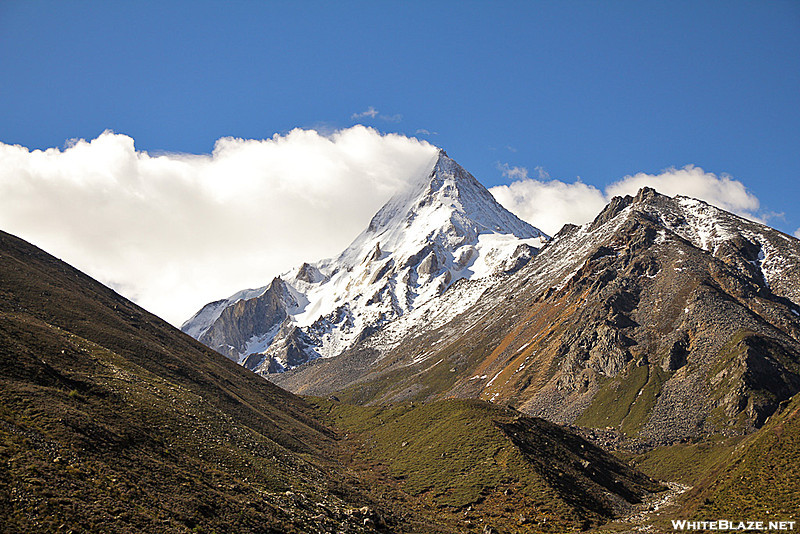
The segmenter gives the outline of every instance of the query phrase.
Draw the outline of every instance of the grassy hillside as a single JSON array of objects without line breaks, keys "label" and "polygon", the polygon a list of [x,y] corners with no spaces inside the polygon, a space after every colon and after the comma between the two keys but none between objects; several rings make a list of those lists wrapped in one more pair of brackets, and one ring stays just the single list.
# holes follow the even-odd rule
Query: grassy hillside
[{"label": "grassy hillside", "polygon": [[516,411],[475,400],[446,400],[427,404],[411,403],[382,407],[357,406],[317,399],[313,403],[327,414],[331,424],[360,444],[353,452],[356,461],[375,464],[386,471],[405,492],[418,496],[438,509],[440,516],[459,520],[466,526],[484,523],[508,532],[562,532],[582,529],[606,520],[648,492],[663,489],[656,483],[577,436],[541,419],[524,417]]},{"label": "grassy hillside", "polygon": [[800,519],[800,433],[800,395],[796,395],[783,409],[780,413],[773,416],[765,427],[745,440],[729,454],[729,460],[702,480],[687,494],[685,510],[698,518],[723,517],[735,520],[780,520],[787,521]]},{"label": "grassy hillside", "polygon": [[751,435],[733,437],[715,436],[694,442],[657,447],[643,454],[621,454],[639,469],[653,477],[678,483],[683,487],[672,487],[679,492],[656,507],[650,506],[631,516],[605,524],[591,532],[599,534],[608,533],[631,532],[632,526],[658,531],[672,531],[671,520],[697,520],[762,521],[766,524],[771,521],[798,521],[798,504],[800,500],[800,486],[797,482],[800,472],[800,394],[783,404],[781,411],[773,416],[762,429]]}]

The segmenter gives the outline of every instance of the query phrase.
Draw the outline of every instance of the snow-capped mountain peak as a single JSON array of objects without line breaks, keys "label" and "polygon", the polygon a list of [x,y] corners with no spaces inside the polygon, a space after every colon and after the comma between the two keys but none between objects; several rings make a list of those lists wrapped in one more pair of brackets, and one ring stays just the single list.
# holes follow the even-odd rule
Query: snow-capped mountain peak
[{"label": "snow-capped mountain peak", "polygon": [[[229,299],[209,304],[183,325],[182,329],[216,349],[260,372],[275,372],[319,356],[333,356],[390,322],[440,295],[458,280],[481,278],[520,268],[549,237],[503,208],[474,177],[440,150],[428,171],[395,195],[376,213],[365,230],[337,257],[301,266],[281,275],[283,283],[238,293]],[[269,321],[257,320],[259,301],[268,300]],[[240,328],[229,323],[234,316],[248,319]],[[237,306],[237,313],[224,313],[230,306]],[[272,304],[278,301],[285,303],[279,311]]]},{"label": "snow-capped mountain peak", "polygon": [[[460,214],[467,224],[477,233],[509,233],[519,238],[544,237],[541,232],[501,207],[488,190],[469,173],[447,155],[444,150],[440,150],[431,170],[427,177],[410,184],[386,203],[372,219],[365,233],[381,235],[392,231],[396,232],[412,225],[417,218],[429,216],[435,212],[444,213],[448,211]],[[426,226],[432,227],[435,219]]]}]

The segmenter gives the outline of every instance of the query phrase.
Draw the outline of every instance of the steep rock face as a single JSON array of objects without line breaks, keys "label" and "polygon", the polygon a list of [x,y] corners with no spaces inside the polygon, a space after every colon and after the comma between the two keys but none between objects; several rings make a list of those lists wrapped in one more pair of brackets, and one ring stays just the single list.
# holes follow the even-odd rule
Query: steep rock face
[{"label": "steep rock face", "polygon": [[276,329],[280,327],[288,316],[287,308],[298,305],[281,278],[275,278],[269,286],[257,297],[249,299],[241,299],[222,309],[217,320],[197,339],[206,345],[215,348],[220,352],[237,361],[241,352],[249,346],[254,332],[265,334],[272,332],[274,337]]},{"label": "steep rock face", "polygon": [[[712,433],[737,434],[759,428],[780,403],[800,389],[800,241],[688,197],[669,198],[645,188],[635,197],[615,198],[594,221],[580,227],[566,226],[535,258],[515,274],[489,290],[460,315],[442,320],[417,320],[417,326],[380,345],[381,335],[337,357],[275,379],[293,391],[318,394],[336,390],[339,396],[366,403],[454,396],[480,398],[513,405],[525,412],[559,422],[613,428],[657,443]],[[413,313],[419,318],[428,305]]]},{"label": "steep rock face", "polygon": [[[350,246],[337,257],[312,264],[307,263],[283,275],[264,288],[242,291],[227,299],[207,305],[183,325],[182,330],[236,361],[261,374],[280,372],[319,357],[330,357],[374,334],[397,319],[438,298],[455,283],[463,279],[485,279],[521,269],[536,253],[548,237],[503,208],[479,182],[441,150],[426,174],[387,202]],[[473,302],[486,286],[474,285],[472,290],[461,295],[465,303]]]}]

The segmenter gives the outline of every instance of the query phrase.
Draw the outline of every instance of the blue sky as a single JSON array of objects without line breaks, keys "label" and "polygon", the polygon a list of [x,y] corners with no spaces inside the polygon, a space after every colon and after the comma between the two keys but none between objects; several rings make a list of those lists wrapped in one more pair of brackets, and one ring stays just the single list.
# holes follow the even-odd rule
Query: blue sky
[{"label": "blue sky", "polygon": [[742,182],[761,202],[756,214],[789,234],[800,228],[799,197],[800,149],[800,1],[589,2],[252,2],[55,2],[3,0],[0,4],[0,142],[31,148],[63,147],[68,138],[94,139],[107,129],[133,138],[138,151],[208,154],[221,136],[260,140],[299,127],[327,133],[358,123],[427,140],[443,148],[487,186],[506,184],[513,178],[501,170],[516,167],[570,183],[577,179],[601,189],[625,176],[690,165]]},{"label": "blue sky", "polygon": [[786,211],[793,230],[800,224],[771,186],[793,187],[800,173],[800,5],[796,2],[203,2],[47,2],[6,0],[0,4],[0,49],[4,54],[0,78],[0,140],[32,147],[61,146],[67,138],[92,138],[107,128],[133,137],[139,149],[209,153],[218,137],[262,138],[297,127],[335,128],[352,125],[351,115],[373,107],[386,117],[403,116],[398,122],[364,118],[360,122],[412,135],[419,129],[437,133],[426,138],[443,147],[490,186],[502,179],[494,163],[544,167],[551,176],[600,184],[640,171],[653,172],[690,163],[740,179],[775,211]]}]

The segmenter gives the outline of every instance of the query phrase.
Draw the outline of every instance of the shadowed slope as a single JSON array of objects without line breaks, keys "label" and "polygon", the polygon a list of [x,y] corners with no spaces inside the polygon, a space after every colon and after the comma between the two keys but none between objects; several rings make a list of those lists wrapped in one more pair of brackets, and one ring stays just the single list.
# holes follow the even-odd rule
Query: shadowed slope
[{"label": "shadowed slope", "polygon": [[404,491],[436,506],[440,517],[458,519],[466,529],[483,523],[507,532],[569,532],[602,523],[640,502],[650,493],[665,489],[636,470],[569,431],[542,419],[526,417],[518,412],[482,401],[451,399],[423,404],[410,403],[379,407],[366,407],[321,400],[314,401],[328,416],[330,423],[361,443],[356,453],[358,460],[375,462],[397,481]]},{"label": "shadowed slope", "polygon": [[307,532],[338,528],[355,533],[365,530],[360,518],[344,516],[346,509],[372,503],[346,479],[346,470],[331,468],[339,463],[334,437],[304,401],[278,388],[205,347],[71,267],[15,237],[0,232],[0,521],[7,532],[55,531],[60,528],[112,532],[234,531],[239,532]]}]

